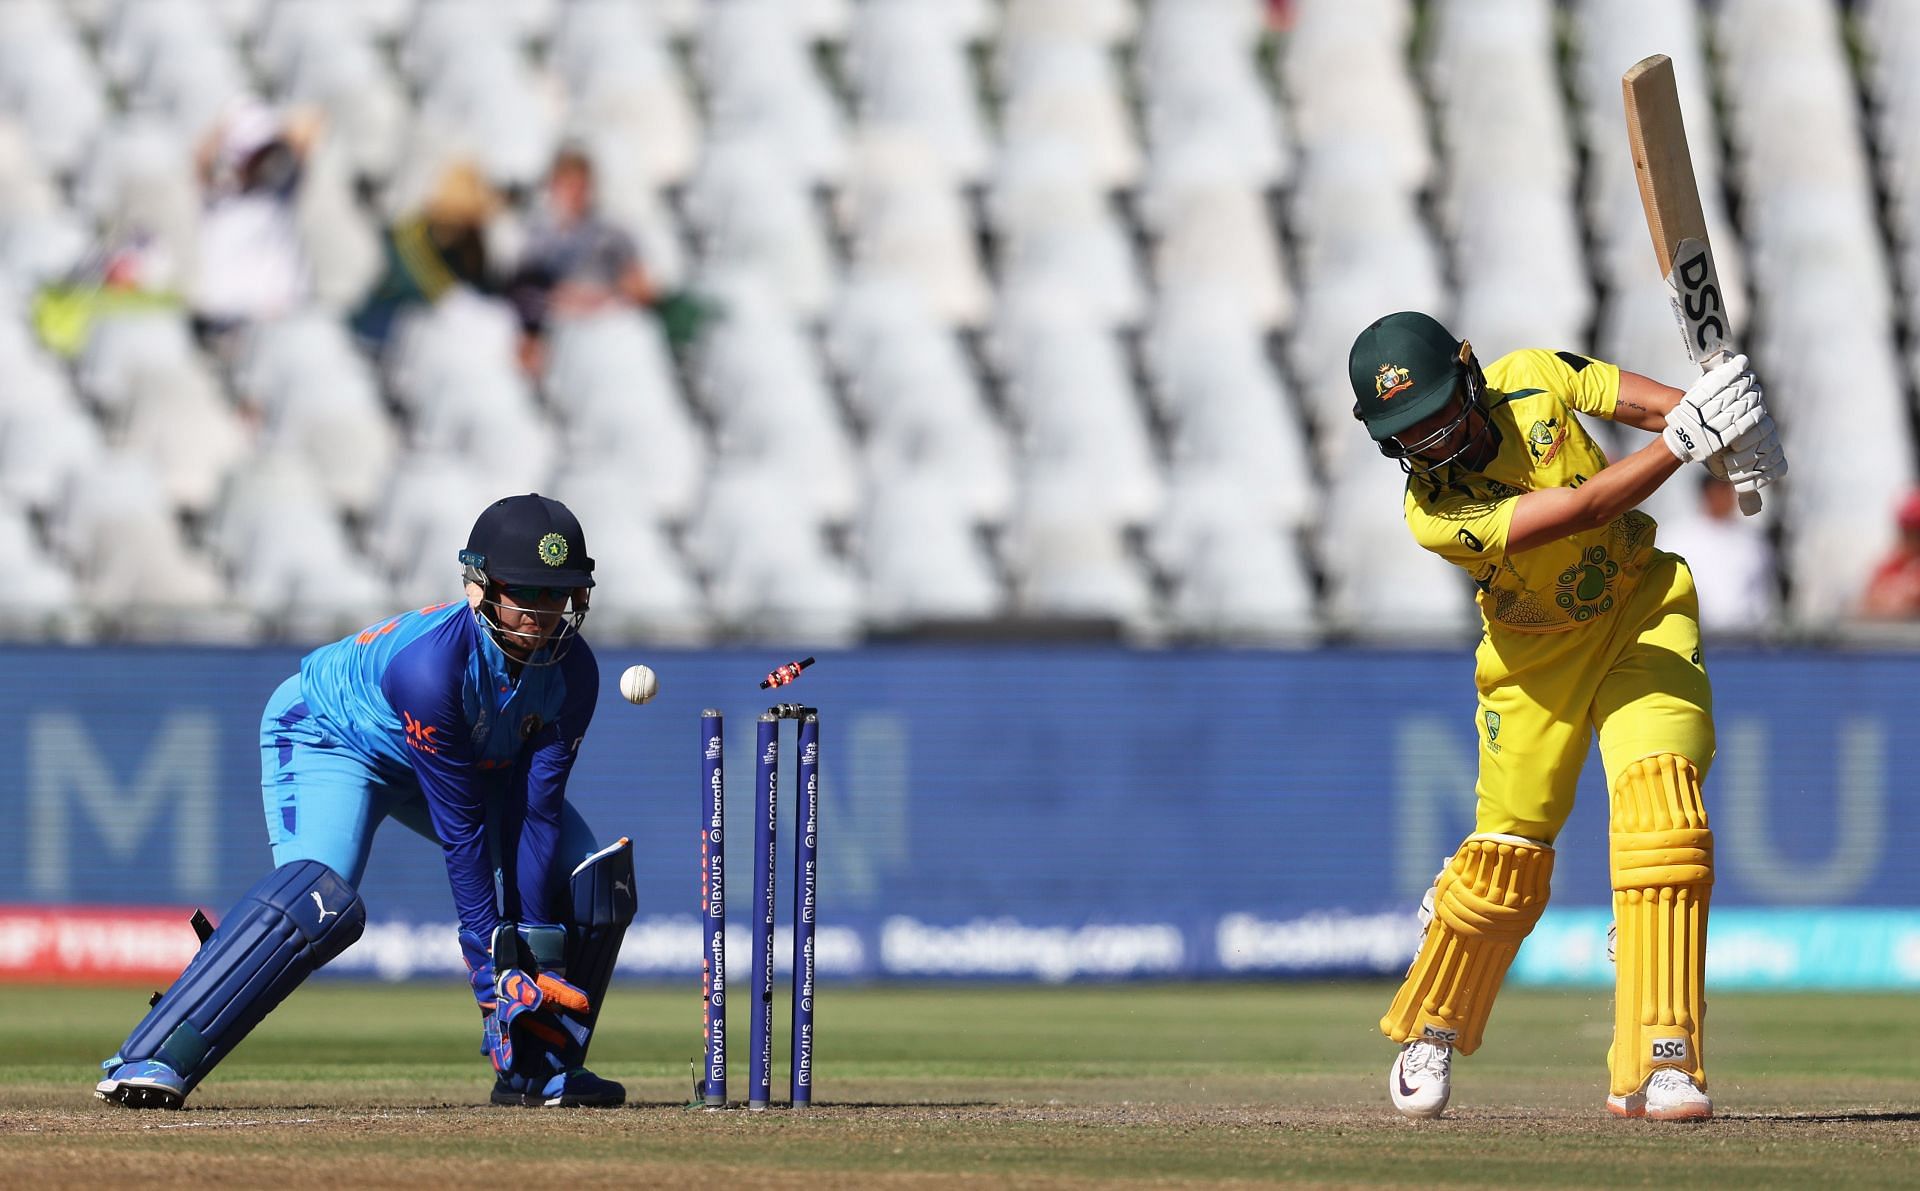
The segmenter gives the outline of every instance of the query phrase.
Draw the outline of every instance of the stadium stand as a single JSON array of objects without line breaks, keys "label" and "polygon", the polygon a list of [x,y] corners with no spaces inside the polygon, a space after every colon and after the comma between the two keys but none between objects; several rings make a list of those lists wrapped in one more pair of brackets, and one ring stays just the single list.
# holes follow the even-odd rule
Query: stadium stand
[{"label": "stadium stand", "polygon": [[[1779,547],[1780,634],[1818,634],[1847,619],[1915,479],[1912,301],[1920,280],[1920,16],[1896,0],[273,0],[10,0],[0,7],[0,544],[25,567],[13,637],[320,641],[401,602],[445,599],[472,511],[498,491],[540,489],[577,505],[603,568],[595,632],[614,641],[857,640],[866,633],[1108,631],[1141,643],[1457,637],[1475,624],[1462,580],[1403,541],[1396,475],[1353,428],[1344,358],[1356,329],[1390,309],[1425,308],[1472,339],[1484,360],[1521,345],[1585,350],[1675,384],[1689,375],[1648,250],[1620,114],[1619,72],[1653,51],[1675,58],[1723,282],[1784,428],[1794,473],[1757,524]],[[504,278],[540,212],[548,166],[565,146],[592,159],[601,213],[637,245],[653,304],[557,310],[530,355],[526,327],[497,287],[434,286],[374,341],[349,334],[349,319],[382,269],[384,236],[466,162],[504,199],[484,229],[488,262]],[[316,132],[287,191],[297,248],[266,302],[225,334],[193,299],[269,216],[230,217],[233,160],[304,122]],[[1818,407],[1834,399],[1886,434],[1843,442]],[[1691,505],[1692,484],[1652,500],[1656,517]]]}]

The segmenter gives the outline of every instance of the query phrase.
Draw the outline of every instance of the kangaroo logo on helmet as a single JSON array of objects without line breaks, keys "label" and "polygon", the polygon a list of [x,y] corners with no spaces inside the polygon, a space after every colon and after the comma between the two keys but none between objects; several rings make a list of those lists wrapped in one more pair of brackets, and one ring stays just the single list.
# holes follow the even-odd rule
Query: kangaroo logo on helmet
[{"label": "kangaroo logo on helmet", "polygon": [[1410,388],[1413,383],[1413,378],[1409,369],[1400,365],[1389,363],[1381,366],[1375,377],[1375,386],[1376,396],[1383,402],[1389,400]]},{"label": "kangaroo logo on helmet", "polygon": [[537,548],[540,559],[546,566],[559,567],[567,561],[569,550],[565,537],[557,532],[551,532],[541,537]]}]

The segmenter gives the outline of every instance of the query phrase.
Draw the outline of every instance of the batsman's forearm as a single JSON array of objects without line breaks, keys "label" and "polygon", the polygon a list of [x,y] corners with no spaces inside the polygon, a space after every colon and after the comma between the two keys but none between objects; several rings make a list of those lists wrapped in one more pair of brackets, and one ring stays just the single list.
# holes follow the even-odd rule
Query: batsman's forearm
[{"label": "batsman's forearm", "polygon": [[1639,374],[1623,370],[1620,374],[1620,389],[1617,397],[1613,419],[1616,423],[1655,433],[1665,429],[1665,416],[1684,396],[1683,392]]},{"label": "batsman's forearm", "polygon": [[1577,488],[1546,488],[1527,493],[1518,498],[1509,532],[1508,552],[1520,553],[1572,535],[1603,526],[1640,504],[1683,464],[1660,439],[1610,465]]},{"label": "batsman's forearm", "polygon": [[1601,470],[1599,474],[1574,491],[1586,500],[1588,524],[1581,528],[1593,528],[1607,524],[1622,514],[1638,506],[1684,466],[1685,461],[1675,456],[1663,439],[1657,439]]}]

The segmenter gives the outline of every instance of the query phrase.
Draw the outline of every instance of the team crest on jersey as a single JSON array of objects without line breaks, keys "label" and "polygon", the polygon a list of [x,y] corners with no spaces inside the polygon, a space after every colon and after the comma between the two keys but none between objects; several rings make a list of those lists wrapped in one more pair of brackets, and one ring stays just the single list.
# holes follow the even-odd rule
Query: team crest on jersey
[{"label": "team crest on jersey", "polygon": [[1497,754],[1501,751],[1501,747],[1498,743],[1498,737],[1501,727],[1501,717],[1499,713],[1490,709],[1483,712],[1488,750]]},{"label": "team crest on jersey", "polygon": [[1413,382],[1410,370],[1403,366],[1389,363],[1381,366],[1376,375],[1375,382],[1376,396],[1382,401],[1387,401],[1410,388]]},{"label": "team crest on jersey", "polygon": [[1535,421],[1529,431],[1527,438],[1529,450],[1537,466],[1547,466],[1555,458],[1565,441],[1566,427],[1556,418]]},{"label": "team crest on jersey", "polygon": [[521,722],[519,730],[520,739],[524,741],[530,739],[539,732],[544,723],[538,714],[528,714]]},{"label": "team crest on jersey", "polygon": [[1586,622],[1611,610],[1614,605],[1612,585],[1620,570],[1619,564],[1610,558],[1605,547],[1596,545],[1587,549],[1580,559],[1563,570],[1557,578],[1556,604],[1577,622]]},{"label": "team crest on jersey", "polygon": [[551,567],[558,567],[564,564],[568,558],[569,550],[565,537],[557,532],[550,532],[542,537],[538,544],[538,553],[542,562]]}]

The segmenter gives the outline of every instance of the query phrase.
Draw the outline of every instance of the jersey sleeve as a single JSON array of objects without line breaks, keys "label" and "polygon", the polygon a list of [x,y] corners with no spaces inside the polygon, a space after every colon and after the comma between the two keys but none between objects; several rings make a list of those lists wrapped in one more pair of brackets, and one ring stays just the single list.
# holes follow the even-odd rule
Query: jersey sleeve
[{"label": "jersey sleeve", "polygon": [[1532,387],[1550,390],[1560,396],[1567,405],[1578,412],[1613,420],[1620,387],[1619,366],[1572,352],[1527,349],[1513,353],[1505,362],[1515,366],[1510,387]]},{"label": "jersey sleeve", "polygon": [[1426,503],[1409,494],[1406,504],[1407,522],[1420,546],[1465,569],[1477,582],[1490,577],[1505,555],[1518,495],[1491,499],[1464,493],[1443,495]]},{"label": "jersey sleeve", "polygon": [[561,664],[564,693],[558,714],[531,737],[519,774],[524,775],[524,816],[520,823],[516,868],[521,918],[532,923],[551,924],[563,921],[568,908],[566,878],[577,858],[559,855],[566,787],[580,747],[593,716],[599,689],[598,663],[584,641],[576,643]]},{"label": "jersey sleeve", "polygon": [[380,680],[383,694],[402,721],[410,764],[424,797],[443,852],[453,898],[462,928],[486,940],[499,921],[486,837],[483,781],[473,758],[462,692],[468,651],[463,642],[438,634],[422,637],[396,653]]}]

